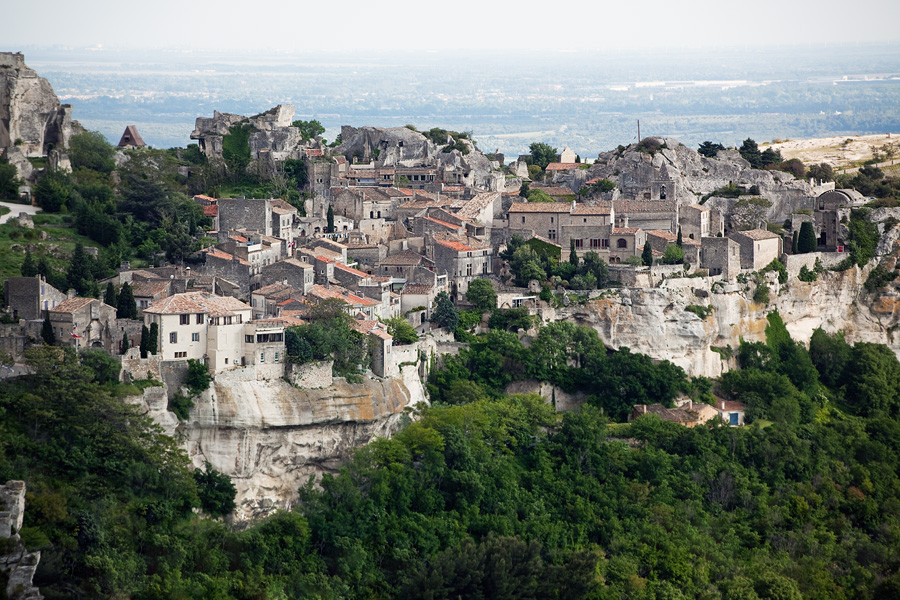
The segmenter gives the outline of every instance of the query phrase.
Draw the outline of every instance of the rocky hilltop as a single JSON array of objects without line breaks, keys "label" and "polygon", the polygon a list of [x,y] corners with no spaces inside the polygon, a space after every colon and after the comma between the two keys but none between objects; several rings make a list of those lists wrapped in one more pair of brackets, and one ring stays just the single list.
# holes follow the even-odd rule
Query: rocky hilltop
[{"label": "rocky hilltop", "polygon": [[659,144],[659,149],[653,152],[641,151],[633,145],[625,149],[600,153],[596,162],[585,172],[575,172],[570,177],[579,177],[588,180],[595,178],[607,178],[616,182],[619,197],[642,201],[642,195],[651,189],[652,200],[660,200],[660,189],[665,186],[666,199],[680,205],[696,203],[709,195],[710,206],[727,214],[735,200],[715,197],[716,191],[730,184],[750,189],[755,186],[759,192],[752,195],[764,197],[772,203],[766,218],[773,222],[781,222],[800,208],[811,208],[807,204],[823,190],[786,172],[753,169],[737,150],[721,150],[715,158],[709,158],[671,138],[649,138]]},{"label": "rocky hilltop", "polygon": [[30,178],[34,170],[26,158],[49,156],[55,161],[65,161],[63,155],[72,135],[81,131],[81,126],[71,118],[73,106],[60,103],[49,82],[25,64],[23,55],[19,53],[0,52],[0,149],[17,168],[21,177]]},{"label": "rocky hilltop", "polygon": [[426,399],[416,367],[404,367],[400,379],[366,379],[353,385],[337,377],[330,385],[318,389],[298,388],[283,380],[250,380],[230,371],[217,376],[212,387],[196,400],[188,421],[181,423],[167,408],[167,392],[163,387],[148,388],[140,401],[151,416],[170,434],[181,440],[195,466],[202,468],[207,461],[217,470],[230,476],[237,489],[235,519],[240,521],[263,516],[279,508],[289,508],[297,496],[297,490],[313,475],[336,471],[354,450],[378,436],[387,437],[399,427],[407,409]]}]

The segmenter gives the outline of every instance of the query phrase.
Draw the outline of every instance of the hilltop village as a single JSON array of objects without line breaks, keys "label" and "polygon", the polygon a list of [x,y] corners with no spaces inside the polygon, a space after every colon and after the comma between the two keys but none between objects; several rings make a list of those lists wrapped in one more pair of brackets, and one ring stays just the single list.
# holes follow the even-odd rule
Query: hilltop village
[{"label": "hilltop village", "polygon": [[[186,371],[189,361],[200,361],[212,376],[235,369],[262,380],[286,376],[285,366],[304,362],[288,339],[290,328],[307,325],[316,306],[340,304],[353,330],[366,340],[367,368],[376,377],[397,377],[401,364],[418,361],[420,336],[448,340],[444,312],[473,307],[472,282],[489,282],[490,309],[519,309],[543,322],[553,307],[602,296],[611,288],[650,289],[674,278],[705,278],[720,282],[719,290],[734,290],[751,275],[768,271],[769,284],[785,269],[794,277],[848,261],[849,212],[868,202],[857,190],[835,189],[834,181],[796,178],[787,171],[755,168],[741,150],[718,147],[700,154],[671,139],[650,137],[584,161],[566,147],[561,152],[536,142],[535,153],[514,158],[481,152],[468,134],[437,129],[344,127],[336,143],[329,144],[305,121],[295,121],[292,106],[281,105],[254,117],[217,113],[211,118],[198,118],[192,135],[205,165],[227,172],[237,169],[275,180],[302,171],[302,183],[291,198],[195,195],[193,199],[209,226],[193,235],[205,245],[192,255],[135,268],[123,262],[115,275],[96,282],[106,297],[91,297],[55,287],[40,274],[6,279],[5,301],[11,325],[4,325],[3,348],[18,360],[28,346],[52,335],[57,342],[121,355],[126,379]],[[68,156],[61,150],[78,130],[65,107],[53,109],[49,125],[21,123],[3,135],[7,158],[20,170],[23,197],[30,198],[36,157],[49,160],[49,169],[72,170]],[[140,132],[129,126],[119,142],[116,163],[125,166],[143,151]],[[123,288],[133,299],[135,315],[121,315]],[[768,285],[765,276],[752,279],[757,302]],[[397,339],[397,320],[403,320],[415,333]],[[29,214],[16,217],[23,228],[33,227]],[[801,231],[805,248],[797,252]]]}]

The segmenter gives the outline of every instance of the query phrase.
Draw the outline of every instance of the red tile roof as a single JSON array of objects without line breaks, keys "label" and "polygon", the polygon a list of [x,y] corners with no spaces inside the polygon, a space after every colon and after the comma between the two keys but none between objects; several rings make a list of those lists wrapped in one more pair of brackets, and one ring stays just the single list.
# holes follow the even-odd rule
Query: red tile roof
[{"label": "red tile roof", "polygon": [[580,163],[568,163],[552,162],[547,165],[545,171],[559,171],[572,170],[580,167]]},{"label": "red tile roof", "polygon": [[459,251],[474,251],[478,249],[459,242],[454,241],[436,240],[435,243],[454,250]]},{"label": "red tile roof", "polygon": [[236,259],[241,264],[246,266],[250,266],[250,263],[246,259],[237,258],[232,255],[217,249],[206,251],[206,256],[207,258],[211,257],[217,259],[230,261]]},{"label": "red tile roof", "polygon": [[63,313],[73,313],[81,309],[96,299],[91,298],[73,297],[74,298],[69,298],[50,310],[50,312]]},{"label": "red tile roof", "polygon": [[511,213],[570,213],[572,209],[572,203],[568,202],[539,203],[525,202],[517,202],[512,204],[508,212]]},{"label": "red tile roof", "polygon": [[216,296],[203,292],[185,292],[187,293],[176,294],[160,300],[144,310],[145,313],[158,314],[182,314],[203,313],[212,316],[227,316],[234,315],[236,311],[252,310],[250,306],[233,297],[225,296]]}]

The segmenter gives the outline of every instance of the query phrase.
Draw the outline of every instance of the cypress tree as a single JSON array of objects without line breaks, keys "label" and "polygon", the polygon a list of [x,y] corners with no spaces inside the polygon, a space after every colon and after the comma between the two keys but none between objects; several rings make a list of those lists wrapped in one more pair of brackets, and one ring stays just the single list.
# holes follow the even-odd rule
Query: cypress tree
[{"label": "cypress tree", "polygon": [[41,335],[44,343],[51,346],[56,344],[56,340],[54,331],[51,323],[49,319],[49,313],[45,313],[44,321],[42,326]]},{"label": "cypress tree", "polygon": [[814,252],[817,247],[817,242],[813,225],[812,222],[802,222],[798,238],[798,253],[805,253]]},{"label": "cypress tree", "polygon": [[112,307],[117,307],[117,298],[112,282],[108,282],[105,293],[104,299],[104,303]]},{"label": "cypress tree", "polygon": [[38,274],[38,270],[32,255],[31,255],[30,251],[26,251],[25,257],[23,263],[21,267],[21,275],[24,277],[33,277]]},{"label": "cypress tree", "polygon": [[327,212],[327,216],[326,233],[334,233],[334,214],[333,207],[329,204]]},{"label": "cypress tree", "polygon": [[642,259],[645,266],[652,266],[653,259],[652,248],[650,244],[649,240],[646,240],[644,246],[642,253]]},{"label": "cypress tree", "polygon": [[90,259],[80,241],[74,249],[66,276],[67,284],[70,288],[74,288],[78,295],[82,295],[88,291],[91,280],[93,279]]},{"label": "cypress tree", "polygon": [[127,332],[123,332],[123,337],[121,345],[121,349],[120,354],[125,355],[130,347],[128,336],[127,337]]},{"label": "cypress tree", "polygon": [[130,286],[126,281],[122,287],[119,294],[117,304],[117,317],[120,318],[137,319],[137,310],[136,303]]},{"label": "cypress tree", "polygon": [[681,227],[679,226],[677,233],[676,245],[681,248],[683,244],[682,231]]},{"label": "cypress tree", "polygon": [[155,355],[158,350],[158,346],[159,328],[157,323],[151,323],[149,331],[149,337],[147,346],[147,350],[148,354]]},{"label": "cypress tree", "polygon": [[579,263],[579,259],[576,251],[575,242],[574,238],[570,240],[570,252],[569,261],[573,266],[577,267]]},{"label": "cypress tree", "polygon": [[141,358],[146,358],[148,353],[148,348],[150,341],[150,332],[146,325],[142,325],[141,338],[139,344],[140,354]]}]

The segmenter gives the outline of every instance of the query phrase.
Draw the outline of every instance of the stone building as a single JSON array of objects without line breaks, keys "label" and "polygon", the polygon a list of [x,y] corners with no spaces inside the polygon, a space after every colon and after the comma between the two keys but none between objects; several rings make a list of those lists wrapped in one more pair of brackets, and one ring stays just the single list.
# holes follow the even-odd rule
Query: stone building
[{"label": "stone building", "polygon": [[826,192],[818,196],[815,201],[814,223],[818,240],[818,250],[823,251],[834,251],[845,242],[841,233],[841,222],[843,218],[849,219],[849,215],[851,207],[865,202],[865,198],[855,190],[840,189]]},{"label": "stone building", "polygon": [[508,212],[508,222],[510,230],[522,230],[531,231],[535,235],[545,238],[555,243],[559,243],[561,220],[572,212],[574,203],[567,202],[549,203],[539,203],[519,202],[512,204]]},{"label": "stone building", "polygon": [[114,339],[117,332],[116,321],[116,308],[109,306],[97,299],[89,298],[74,297],[68,299],[49,310],[49,318],[57,339],[57,343],[64,344],[69,344],[78,348],[101,348],[113,354],[118,347],[118,340]]},{"label": "stone building", "polygon": [[311,289],[315,282],[314,269],[312,264],[294,258],[291,258],[268,265],[262,268],[259,278],[259,284],[266,285],[277,283],[285,283],[295,288],[304,296]]},{"label": "stone building", "polygon": [[488,276],[493,272],[492,257],[493,251],[489,245],[471,242],[467,243],[445,240],[434,240],[434,262],[437,272],[447,272],[451,287],[456,297],[462,297],[466,293],[469,283],[475,279]]},{"label": "stone building", "polygon": [[646,239],[646,234],[643,229],[632,227],[620,227],[611,229],[610,235],[609,258],[609,263],[620,263],[632,256],[641,256]]},{"label": "stone building", "polygon": [[[688,204],[680,207],[679,226],[681,227],[683,238],[696,240],[698,241],[703,237],[715,236],[720,233],[723,233],[723,228],[720,223],[715,223],[713,212],[708,206],[697,204]],[[715,216],[719,216],[717,212]]]},{"label": "stone building", "polygon": [[409,248],[398,253],[391,255],[376,263],[375,274],[383,276],[391,277],[394,282],[399,283],[404,283],[407,281],[415,281],[415,274],[417,269],[423,267],[433,271],[435,262]]},{"label": "stone building", "polygon": [[754,229],[750,230],[733,232],[729,237],[740,245],[741,269],[759,270],[765,267],[773,260],[779,258],[782,253],[782,246],[783,242],[781,236],[763,229]]},{"label": "stone building", "polygon": [[67,295],[47,283],[42,276],[38,275],[32,277],[11,277],[6,280],[4,290],[4,301],[14,319],[34,320],[43,318],[46,311],[53,309],[67,299]]},{"label": "stone building", "polygon": [[[677,242],[677,235],[669,231],[651,230],[646,232],[648,240],[653,251],[664,254],[669,245],[675,245]],[[696,265],[700,264],[701,243],[696,240],[683,237],[682,244],[682,249],[684,253],[684,261],[689,264]]]},{"label": "stone building", "polygon": [[118,144],[118,148],[123,149],[134,149],[146,147],[146,145],[139,133],[135,125],[130,125],[125,128]]},{"label": "stone building", "polygon": [[719,276],[726,280],[733,280],[741,271],[741,247],[735,240],[724,237],[707,237],[701,239],[701,246],[700,267],[708,270],[710,276],[714,277]]}]

